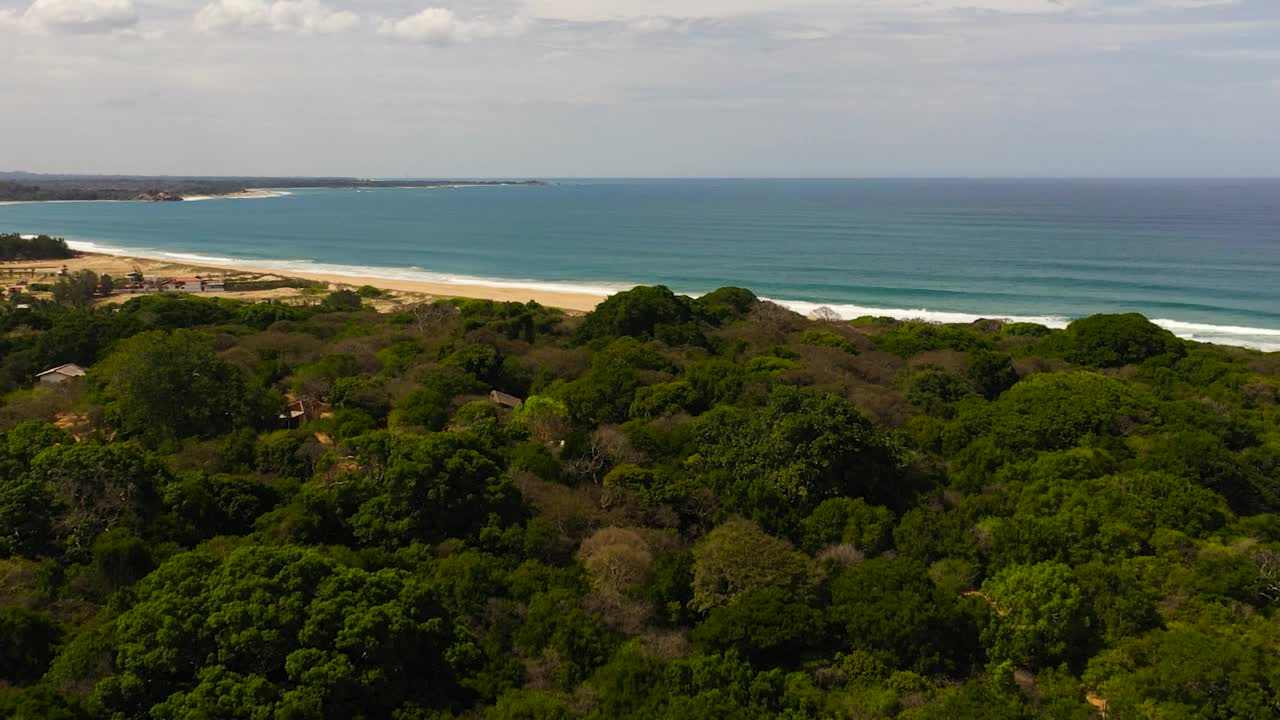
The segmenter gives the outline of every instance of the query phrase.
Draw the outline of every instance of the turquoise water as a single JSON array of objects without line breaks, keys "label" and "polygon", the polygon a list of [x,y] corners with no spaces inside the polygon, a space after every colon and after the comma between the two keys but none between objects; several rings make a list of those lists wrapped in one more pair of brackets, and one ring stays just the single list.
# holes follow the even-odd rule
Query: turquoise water
[{"label": "turquoise water", "polygon": [[848,318],[869,313],[961,321],[979,316],[1027,318],[1055,325],[1096,312],[1140,311],[1185,337],[1280,350],[1280,180],[638,180],[634,181],[569,181],[546,187],[479,187],[446,189],[300,190],[281,198],[170,203],[79,203],[0,206],[0,230],[61,235],[87,249],[216,263],[246,260],[268,267],[456,282],[502,284],[588,291],[659,282],[695,294],[732,283],[805,311],[826,304]]}]

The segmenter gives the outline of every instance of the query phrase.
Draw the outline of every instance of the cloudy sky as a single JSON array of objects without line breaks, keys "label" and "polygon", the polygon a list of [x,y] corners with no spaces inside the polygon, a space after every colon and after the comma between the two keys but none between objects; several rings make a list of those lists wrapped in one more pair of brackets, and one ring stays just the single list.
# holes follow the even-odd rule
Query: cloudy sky
[{"label": "cloudy sky", "polygon": [[1280,175],[1280,0],[478,0],[0,0],[0,170],[199,174],[332,174],[393,177],[744,176],[1048,176]]}]

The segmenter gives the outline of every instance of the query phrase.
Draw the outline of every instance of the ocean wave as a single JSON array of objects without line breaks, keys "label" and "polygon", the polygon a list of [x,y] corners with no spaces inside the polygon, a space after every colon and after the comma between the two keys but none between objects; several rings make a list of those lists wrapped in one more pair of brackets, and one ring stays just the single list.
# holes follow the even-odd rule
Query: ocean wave
[{"label": "ocean wave", "polygon": [[1280,330],[1273,329],[1185,322],[1171,319],[1153,318],[1152,322],[1172,332],[1179,337],[1200,342],[1248,347],[1268,352],[1280,352]]},{"label": "ocean wave", "polygon": [[[993,319],[1008,322],[1023,322],[1034,323],[1057,329],[1065,328],[1074,319],[1066,316],[1027,316],[992,313],[980,314],[922,309],[882,308],[843,304],[826,304],[802,301],[770,300],[809,317],[819,308],[827,308],[846,320],[864,316],[890,317],[899,320],[912,320],[937,323],[971,323],[981,319]],[[1264,328],[1197,323],[1161,318],[1151,318],[1151,322],[1170,331],[1176,336],[1191,341],[1243,347],[1269,352],[1280,352],[1280,330]]]},{"label": "ocean wave", "polygon": [[981,314],[923,309],[902,309],[873,307],[845,304],[830,304],[780,299],[764,298],[807,316],[812,314],[820,308],[827,308],[835,312],[843,319],[848,320],[864,316],[890,317],[901,320],[915,320],[937,323],[971,323],[981,319],[995,319],[1011,322],[1024,322],[1040,324],[1053,328],[1065,328],[1072,319],[1064,316],[1027,316],[992,314]]},{"label": "ocean wave", "polygon": [[[281,260],[262,260],[156,250],[152,248],[123,247],[82,240],[68,240],[69,247],[83,252],[205,264],[212,266],[242,267],[287,275],[291,273],[311,273],[344,277],[425,282],[430,283],[605,296],[629,289],[637,283],[601,283],[529,280],[446,274],[415,267],[401,268],[321,263],[303,259]],[[822,303],[776,298],[764,298],[805,315],[810,315],[819,308],[828,308],[846,320],[864,316],[884,316],[902,320],[915,320],[939,323],[971,323],[980,319],[1035,323],[1052,328],[1064,328],[1072,321],[1072,317],[1057,315],[1012,315],[933,310],[925,308],[888,308],[836,303]],[[1270,352],[1280,352],[1280,330],[1274,329],[1186,322],[1172,319],[1153,318],[1152,322],[1173,332],[1176,336],[1193,341],[1244,347]]]},{"label": "ocean wave", "polygon": [[151,248],[114,246],[91,241],[68,240],[68,247],[82,252],[143,258],[155,260],[197,263],[215,266],[241,267],[284,274],[294,273],[310,273],[344,277],[425,282],[431,283],[604,296],[634,287],[634,283],[580,283],[485,277],[439,273],[415,267],[401,268],[321,263],[304,259],[292,259],[288,260],[237,258],[158,250]]}]

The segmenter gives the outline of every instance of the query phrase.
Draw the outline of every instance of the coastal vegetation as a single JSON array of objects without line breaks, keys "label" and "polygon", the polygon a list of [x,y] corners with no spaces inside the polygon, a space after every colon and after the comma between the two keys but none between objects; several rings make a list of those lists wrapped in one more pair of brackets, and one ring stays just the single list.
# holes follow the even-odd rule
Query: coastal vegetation
[{"label": "coastal vegetation", "polygon": [[29,260],[64,259],[73,257],[75,253],[67,245],[64,239],[51,237],[46,235],[28,236],[17,234],[0,234],[0,261],[5,262]]},{"label": "coastal vegetation", "polygon": [[[991,321],[951,326],[877,318],[809,320],[736,287],[689,299],[657,286],[616,294],[583,317],[531,304],[462,300],[409,304],[383,314],[366,307],[374,288],[311,296],[309,304],[252,303],[177,294],[145,295],[111,306],[31,299],[0,304],[0,716],[16,718],[394,718],[398,720],[740,719],[1270,718],[1280,709],[1280,355],[1185,342],[1137,315],[1092,316],[1061,330]],[[69,362],[88,368],[85,378],[35,385],[36,374]]]},{"label": "coastal vegetation", "polygon": [[145,200],[154,201],[181,200],[184,195],[208,196],[227,195],[242,192],[249,188],[383,188],[402,187],[427,188],[460,185],[542,185],[538,180],[486,181],[432,180],[378,180],[336,177],[325,178],[285,177],[216,177],[57,175],[0,172],[0,202],[95,201]]}]

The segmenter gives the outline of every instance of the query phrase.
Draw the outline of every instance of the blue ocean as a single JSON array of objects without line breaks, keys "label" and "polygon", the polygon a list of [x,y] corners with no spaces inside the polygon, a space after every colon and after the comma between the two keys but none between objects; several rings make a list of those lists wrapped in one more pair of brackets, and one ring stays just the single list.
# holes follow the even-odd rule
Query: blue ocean
[{"label": "blue ocean", "polygon": [[984,317],[1028,319],[1060,327],[1073,318],[1101,312],[1139,311],[1183,337],[1280,351],[1280,180],[571,180],[540,186],[465,186],[441,189],[299,190],[271,199],[222,199],[177,203],[67,203],[0,206],[0,231],[54,234],[76,241],[81,249],[209,263],[251,262],[260,267],[477,284],[514,285],[590,293],[658,282],[691,294],[736,284],[805,312],[824,304],[847,318],[869,314],[959,322]]}]

